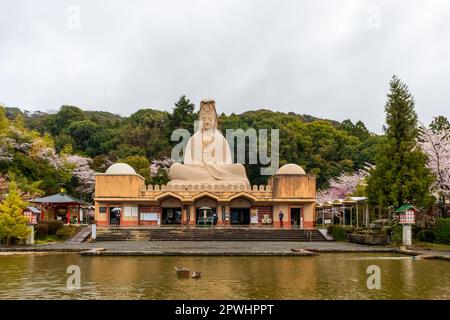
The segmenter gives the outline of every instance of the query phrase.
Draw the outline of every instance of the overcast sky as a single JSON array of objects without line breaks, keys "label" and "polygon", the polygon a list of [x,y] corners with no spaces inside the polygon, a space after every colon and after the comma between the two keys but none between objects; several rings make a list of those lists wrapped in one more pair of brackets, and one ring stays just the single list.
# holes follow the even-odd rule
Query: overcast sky
[{"label": "overcast sky", "polygon": [[428,124],[434,115],[450,116],[450,1],[443,0],[367,1],[302,1],[298,0],[268,1],[255,0],[157,1],[114,1],[108,0],[70,1],[42,0],[38,1],[0,0],[0,101],[8,106],[31,110],[52,111],[64,104],[75,105],[88,110],[102,110],[128,115],[143,107],[170,110],[179,97],[185,93],[197,106],[201,98],[214,98],[219,112],[229,113],[261,108],[312,115],[341,121],[347,118],[364,121],[370,130],[380,133],[384,120],[384,106],[390,78],[395,73],[408,84],[416,100],[416,110],[421,121]]}]

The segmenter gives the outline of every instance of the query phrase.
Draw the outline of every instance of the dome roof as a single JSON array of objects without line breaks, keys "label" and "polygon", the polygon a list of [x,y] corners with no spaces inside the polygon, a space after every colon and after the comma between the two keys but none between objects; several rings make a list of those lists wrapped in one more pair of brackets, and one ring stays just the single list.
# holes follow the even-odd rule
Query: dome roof
[{"label": "dome roof", "polygon": [[305,174],[305,173],[304,169],[300,166],[295,164],[287,164],[278,169],[276,174],[280,174],[281,175],[285,174],[290,175],[296,175]]},{"label": "dome roof", "polygon": [[129,165],[125,163],[116,163],[112,165],[106,170],[106,174],[110,174],[115,175],[113,174],[128,175],[135,175],[136,173],[134,169]]}]

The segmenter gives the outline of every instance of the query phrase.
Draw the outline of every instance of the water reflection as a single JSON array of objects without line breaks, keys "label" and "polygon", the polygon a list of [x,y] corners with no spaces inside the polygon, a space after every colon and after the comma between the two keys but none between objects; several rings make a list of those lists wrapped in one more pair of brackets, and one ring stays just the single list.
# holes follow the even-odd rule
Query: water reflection
[{"label": "water reflection", "polygon": [[[430,260],[413,260],[409,257],[387,254],[341,254],[324,254],[313,257],[81,257],[75,254],[0,256],[0,298],[5,299],[159,299],[421,299],[450,299],[450,264],[444,261]],[[67,267],[73,264],[81,267],[81,290],[66,290]],[[381,290],[369,290],[365,284],[369,275],[365,272],[370,265],[378,265],[381,270]],[[175,277],[174,266],[183,266],[192,270],[201,271],[203,275],[202,279],[181,278]]]}]

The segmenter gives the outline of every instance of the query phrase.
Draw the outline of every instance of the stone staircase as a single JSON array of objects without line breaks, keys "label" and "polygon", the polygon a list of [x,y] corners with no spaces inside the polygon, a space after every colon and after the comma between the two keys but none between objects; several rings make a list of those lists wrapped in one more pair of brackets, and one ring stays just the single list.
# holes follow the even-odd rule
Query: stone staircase
[{"label": "stone staircase", "polygon": [[85,227],[84,227],[75,235],[71,238],[65,241],[68,243],[80,243],[84,241],[90,236],[92,232],[92,228],[90,224],[89,226]]},{"label": "stone staircase", "polygon": [[200,227],[194,228],[128,228],[98,227],[96,241],[185,241],[296,241],[300,242],[321,241],[328,241],[318,230],[282,229],[221,228]]}]

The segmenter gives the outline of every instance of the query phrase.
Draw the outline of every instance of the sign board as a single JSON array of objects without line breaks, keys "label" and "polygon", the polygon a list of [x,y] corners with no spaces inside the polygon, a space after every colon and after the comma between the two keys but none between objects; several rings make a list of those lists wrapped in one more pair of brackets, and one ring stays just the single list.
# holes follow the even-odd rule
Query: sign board
[{"label": "sign board", "polygon": [[325,219],[324,222],[326,224],[331,224],[331,219]]},{"label": "sign board", "polygon": [[156,213],[141,213],[140,216],[140,220],[145,221],[158,221],[159,215]]},{"label": "sign board", "polygon": [[257,224],[258,222],[258,212],[256,208],[251,208],[251,223],[253,224]]}]

